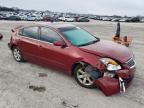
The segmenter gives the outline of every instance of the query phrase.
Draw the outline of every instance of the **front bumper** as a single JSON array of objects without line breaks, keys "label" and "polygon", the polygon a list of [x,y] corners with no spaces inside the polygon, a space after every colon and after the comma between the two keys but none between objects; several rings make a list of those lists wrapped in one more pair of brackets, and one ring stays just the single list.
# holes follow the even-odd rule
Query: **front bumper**
[{"label": "front bumper", "polygon": [[132,68],[134,69],[126,70],[120,70],[115,72],[116,76],[117,77],[112,78],[114,77],[105,76],[95,80],[96,87],[97,85],[103,92],[106,96],[111,96],[109,95],[115,94],[119,92],[125,92],[125,89],[128,88],[131,83],[134,76],[134,74],[136,70],[136,68]]}]

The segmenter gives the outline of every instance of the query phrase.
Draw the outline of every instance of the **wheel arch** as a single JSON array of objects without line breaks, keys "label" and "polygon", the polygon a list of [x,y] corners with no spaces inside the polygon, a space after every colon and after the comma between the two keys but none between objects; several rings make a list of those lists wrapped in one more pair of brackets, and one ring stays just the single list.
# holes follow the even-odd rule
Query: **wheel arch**
[{"label": "wheel arch", "polygon": [[71,76],[75,75],[74,74],[74,70],[77,65],[86,65],[84,64],[90,65],[90,64],[84,61],[80,61],[76,62],[72,65],[71,70]]},{"label": "wheel arch", "polygon": [[100,70],[100,71],[105,69],[106,68],[104,64],[103,63],[99,61],[98,63],[98,61],[95,63],[90,61],[84,60],[86,61],[83,60],[79,61],[78,61],[74,63],[73,64],[71,68],[71,75],[75,74],[74,73],[74,70],[77,65],[86,65],[84,64],[92,66],[95,70],[96,69]]},{"label": "wheel arch", "polygon": [[18,45],[15,44],[12,44],[10,48],[11,50]]}]

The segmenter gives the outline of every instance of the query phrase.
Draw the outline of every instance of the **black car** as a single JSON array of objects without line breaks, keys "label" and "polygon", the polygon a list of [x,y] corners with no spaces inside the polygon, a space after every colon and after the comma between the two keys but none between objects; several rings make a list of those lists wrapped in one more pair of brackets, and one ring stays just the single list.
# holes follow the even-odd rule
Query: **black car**
[{"label": "black car", "polygon": [[126,21],[129,22],[140,22],[140,18],[138,17],[133,17],[131,18],[130,18]]},{"label": "black car", "polygon": [[17,21],[22,19],[18,16],[11,16],[7,18],[9,19],[7,20],[16,20]]}]

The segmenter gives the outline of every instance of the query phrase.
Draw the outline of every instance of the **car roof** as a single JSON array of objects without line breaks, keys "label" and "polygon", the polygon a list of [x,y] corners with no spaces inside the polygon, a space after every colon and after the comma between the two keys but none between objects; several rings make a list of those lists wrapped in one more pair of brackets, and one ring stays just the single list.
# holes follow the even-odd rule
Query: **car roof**
[{"label": "car roof", "polygon": [[76,26],[71,24],[65,23],[51,23],[47,24],[38,24],[24,25],[20,25],[16,27],[15,28],[19,29],[27,27],[36,26],[41,26],[50,27],[55,29],[66,28],[72,27],[76,27]]},{"label": "car roof", "polygon": [[60,28],[75,27],[77,26],[71,24],[65,23],[52,23],[49,25],[48,26],[59,29]]}]

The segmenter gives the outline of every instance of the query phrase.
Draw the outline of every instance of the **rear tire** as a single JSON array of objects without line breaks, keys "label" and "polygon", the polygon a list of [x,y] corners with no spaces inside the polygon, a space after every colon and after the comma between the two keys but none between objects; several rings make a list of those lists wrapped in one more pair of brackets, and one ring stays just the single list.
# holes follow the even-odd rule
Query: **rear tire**
[{"label": "rear tire", "polygon": [[93,88],[97,87],[94,85],[94,81],[92,79],[88,74],[89,73],[82,71],[84,70],[82,65],[77,65],[74,69],[74,77],[78,84],[83,87],[88,88]]},{"label": "rear tire", "polygon": [[20,50],[17,46],[15,46],[12,48],[12,52],[14,59],[18,62],[24,62],[24,59]]}]

